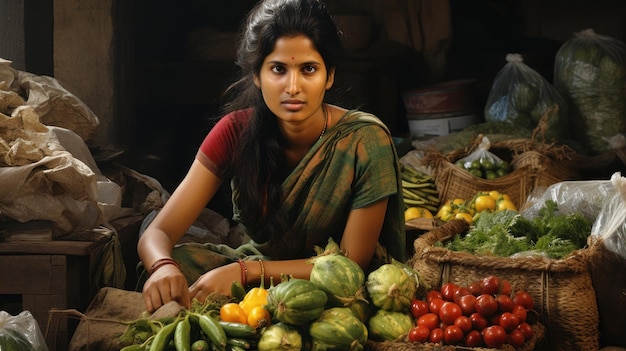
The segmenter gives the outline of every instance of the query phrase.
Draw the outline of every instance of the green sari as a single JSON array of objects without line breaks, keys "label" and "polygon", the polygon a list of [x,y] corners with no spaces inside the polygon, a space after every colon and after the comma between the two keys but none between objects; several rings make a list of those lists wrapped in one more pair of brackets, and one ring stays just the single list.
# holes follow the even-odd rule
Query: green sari
[{"label": "green sari", "polygon": [[[350,211],[370,205],[384,198],[388,198],[387,211],[372,267],[391,261],[391,257],[404,262],[406,254],[406,242],[404,222],[404,213],[398,157],[389,130],[377,117],[361,111],[351,110],[346,113],[311,149],[283,183],[283,201],[278,212],[292,226],[284,233],[275,233],[244,228],[252,240],[249,244],[236,248],[212,244],[182,244],[175,247],[172,255],[181,265],[190,284],[207,271],[240,258],[249,260],[260,259],[269,260],[307,258],[315,255],[314,246],[324,247],[331,237],[339,244]],[[233,220],[237,221],[240,215],[235,207]]]}]

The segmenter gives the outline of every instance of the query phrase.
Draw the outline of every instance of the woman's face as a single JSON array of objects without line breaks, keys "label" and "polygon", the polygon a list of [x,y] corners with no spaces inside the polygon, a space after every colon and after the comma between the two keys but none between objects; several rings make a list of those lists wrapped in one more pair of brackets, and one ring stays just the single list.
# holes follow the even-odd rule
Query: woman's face
[{"label": "woman's face", "polygon": [[323,59],[309,38],[303,35],[282,37],[277,40],[273,51],[266,57],[258,74],[255,78],[255,83],[261,90],[264,101],[270,110],[284,122],[298,122],[303,121],[316,114],[322,114],[321,108],[326,90],[330,88],[334,81],[334,71],[328,72]]}]

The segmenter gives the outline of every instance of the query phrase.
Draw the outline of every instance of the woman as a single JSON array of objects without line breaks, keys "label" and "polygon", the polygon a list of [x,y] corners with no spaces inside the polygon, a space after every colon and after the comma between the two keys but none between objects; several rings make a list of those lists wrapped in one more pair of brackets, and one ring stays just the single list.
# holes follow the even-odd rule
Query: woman
[{"label": "woman", "polygon": [[[226,113],[205,138],[185,178],[139,240],[138,253],[150,276],[142,287],[147,311],[153,311],[173,299],[188,308],[191,299],[203,300],[211,291],[229,295],[232,281],[258,285],[261,278],[279,280],[282,273],[308,280],[312,267],[307,261],[313,255],[315,246],[324,247],[332,237],[348,256],[366,270],[379,260],[388,261],[392,256],[403,261],[405,244],[403,212],[397,157],[389,131],[375,116],[324,103],[325,92],[332,87],[341,44],[334,22],[319,0],[267,0],[259,3],[249,14],[238,51],[238,64],[242,70],[242,78],[227,91],[235,98],[227,106]],[[230,181],[233,192],[234,216],[254,241],[235,250],[219,245],[179,245],[173,248],[224,181]],[[189,261],[190,256],[194,263],[181,266],[178,261]]]}]

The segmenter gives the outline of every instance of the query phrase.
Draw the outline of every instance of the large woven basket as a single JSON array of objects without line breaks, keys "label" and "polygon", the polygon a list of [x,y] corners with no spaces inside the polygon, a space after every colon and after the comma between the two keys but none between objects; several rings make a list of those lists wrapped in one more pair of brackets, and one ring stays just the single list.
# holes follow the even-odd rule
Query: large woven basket
[{"label": "large woven basket", "polygon": [[509,162],[513,170],[507,175],[491,180],[484,179],[473,175],[469,172],[455,165],[456,161],[465,157],[475,151],[483,137],[478,135],[475,143],[466,148],[456,150],[444,155],[437,152],[427,152],[424,162],[432,168],[436,186],[439,192],[439,197],[442,202],[456,198],[471,199],[480,191],[487,191],[496,190],[501,193],[508,194],[515,205],[520,209],[534,189],[548,186],[561,181],[579,179],[579,174],[575,169],[565,166],[561,161],[570,159],[575,153],[568,146],[538,143],[530,139],[514,139],[494,142],[488,150],[505,161]]},{"label": "large woven basket", "polygon": [[424,234],[414,241],[415,254],[407,263],[421,274],[427,282],[436,287],[448,282],[469,286],[473,282],[491,274],[510,281],[514,291],[522,289],[529,292],[535,301],[535,307],[540,323],[546,327],[546,350],[590,350],[594,351],[599,349],[599,318],[595,292],[593,286],[589,267],[590,259],[595,247],[579,250],[560,260],[556,260],[539,257],[493,257],[477,256],[469,253],[452,251],[434,244],[447,241],[456,234],[465,234],[469,228],[468,224],[461,220],[453,220]]}]

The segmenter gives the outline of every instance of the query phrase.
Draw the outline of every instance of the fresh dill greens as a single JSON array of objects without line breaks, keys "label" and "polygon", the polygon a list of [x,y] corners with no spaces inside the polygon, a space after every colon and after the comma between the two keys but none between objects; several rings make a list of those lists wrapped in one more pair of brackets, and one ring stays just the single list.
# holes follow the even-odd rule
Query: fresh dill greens
[{"label": "fresh dill greens", "polygon": [[508,210],[492,212],[482,212],[475,222],[473,227],[464,235],[458,234],[444,246],[453,251],[463,251],[483,256],[487,255],[507,257],[517,253],[529,251],[540,252],[553,259],[563,258],[570,253],[585,246],[593,224],[583,215],[579,213],[567,214],[559,214],[557,202],[548,199],[536,218],[530,219],[525,218],[517,212]]}]

